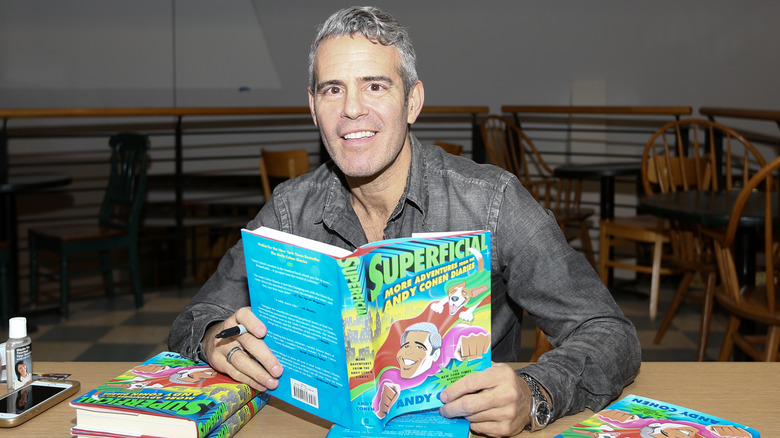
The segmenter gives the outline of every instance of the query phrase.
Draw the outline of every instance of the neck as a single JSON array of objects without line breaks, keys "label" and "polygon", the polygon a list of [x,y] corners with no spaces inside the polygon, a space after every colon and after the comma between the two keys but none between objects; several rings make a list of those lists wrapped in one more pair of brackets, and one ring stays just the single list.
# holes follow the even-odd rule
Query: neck
[{"label": "neck", "polygon": [[408,139],[407,142],[391,165],[379,174],[369,178],[353,178],[347,177],[347,182],[350,188],[350,198],[351,204],[359,219],[369,242],[380,240],[384,238],[384,229],[391,215],[399,201],[404,191],[411,164],[411,147]]}]

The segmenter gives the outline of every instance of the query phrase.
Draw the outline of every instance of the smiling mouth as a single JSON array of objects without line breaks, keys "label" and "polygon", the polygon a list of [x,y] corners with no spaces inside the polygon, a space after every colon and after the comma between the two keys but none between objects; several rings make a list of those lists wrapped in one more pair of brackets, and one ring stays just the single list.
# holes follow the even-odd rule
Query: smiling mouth
[{"label": "smiling mouth", "polygon": [[360,132],[355,132],[347,134],[343,136],[344,139],[349,140],[359,139],[373,137],[376,133],[377,132],[369,131],[358,131]]},{"label": "smiling mouth", "polygon": [[417,361],[412,360],[408,359],[402,359],[403,362],[406,367],[410,367],[414,365]]}]

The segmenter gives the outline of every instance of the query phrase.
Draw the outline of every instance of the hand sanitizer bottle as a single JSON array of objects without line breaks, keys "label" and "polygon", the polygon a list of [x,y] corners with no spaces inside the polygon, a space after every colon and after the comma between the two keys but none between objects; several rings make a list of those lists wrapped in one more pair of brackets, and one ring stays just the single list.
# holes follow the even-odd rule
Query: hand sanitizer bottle
[{"label": "hand sanitizer bottle", "polygon": [[9,320],[9,338],[6,344],[6,361],[8,389],[10,391],[18,388],[28,382],[32,381],[32,364],[31,339],[27,335],[27,322],[25,317],[14,317]]}]

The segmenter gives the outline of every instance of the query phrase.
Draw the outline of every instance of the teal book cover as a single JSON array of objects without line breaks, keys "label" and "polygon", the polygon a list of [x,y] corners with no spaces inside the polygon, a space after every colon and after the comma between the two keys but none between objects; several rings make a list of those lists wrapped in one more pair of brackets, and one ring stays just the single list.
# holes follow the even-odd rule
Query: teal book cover
[{"label": "teal book cover", "polygon": [[379,241],[349,251],[274,230],[260,228],[253,231],[243,230],[242,235],[252,311],[265,323],[268,330],[265,342],[286,368],[277,388],[271,394],[299,408],[351,430],[369,429],[380,430],[394,417],[441,407],[439,395],[446,387],[466,374],[491,367],[490,311],[491,307],[490,233],[486,231],[445,233]]}]

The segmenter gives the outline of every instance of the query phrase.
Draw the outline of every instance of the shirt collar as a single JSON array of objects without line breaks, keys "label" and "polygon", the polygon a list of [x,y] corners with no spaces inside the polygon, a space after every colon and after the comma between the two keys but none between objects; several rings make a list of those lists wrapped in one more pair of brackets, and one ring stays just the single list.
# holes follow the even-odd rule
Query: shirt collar
[{"label": "shirt collar", "polygon": [[418,209],[424,218],[426,214],[425,208],[428,198],[427,160],[425,158],[425,148],[421,143],[414,135],[409,133],[412,152],[411,164],[404,192],[394,213],[391,217],[395,217],[403,211],[403,207],[406,202]]},{"label": "shirt collar", "polygon": [[[348,237],[345,233],[352,234],[343,227],[345,218],[349,224],[354,218],[359,228],[359,222],[349,202],[349,189],[340,169],[331,161],[327,165],[333,168],[329,182],[326,187],[325,200],[321,220],[325,226],[358,245],[353,238]],[[404,191],[390,218],[392,220],[401,215],[407,202],[420,211],[424,218],[426,214],[425,208],[428,198],[428,185],[424,147],[416,137],[409,133],[412,155],[410,169]]]}]

